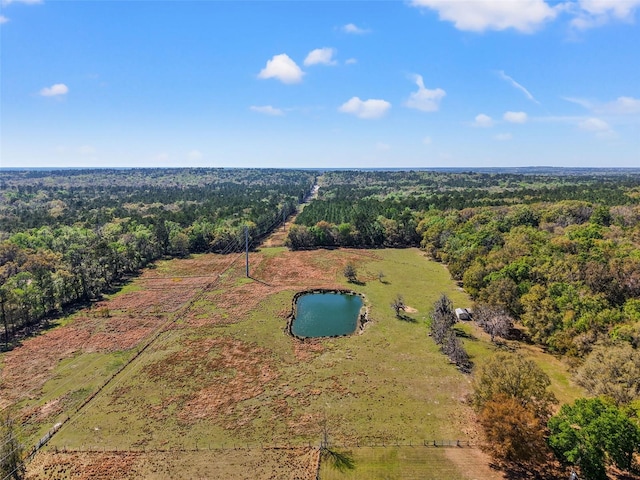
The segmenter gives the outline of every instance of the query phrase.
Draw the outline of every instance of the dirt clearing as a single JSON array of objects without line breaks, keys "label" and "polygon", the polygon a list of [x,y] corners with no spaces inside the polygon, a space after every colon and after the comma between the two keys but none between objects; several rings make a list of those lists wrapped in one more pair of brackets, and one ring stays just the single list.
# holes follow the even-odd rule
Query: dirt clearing
[{"label": "dirt clearing", "polygon": [[58,453],[48,452],[40,454],[29,466],[27,478],[34,480],[93,480],[97,479],[112,480],[138,479],[167,480],[176,478],[241,480],[245,479],[266,480],[315,480],[319,457],[318,450],[314,448],[296,448],[292,449],[256,449],[184,451],[168,452],[88,452]]}]

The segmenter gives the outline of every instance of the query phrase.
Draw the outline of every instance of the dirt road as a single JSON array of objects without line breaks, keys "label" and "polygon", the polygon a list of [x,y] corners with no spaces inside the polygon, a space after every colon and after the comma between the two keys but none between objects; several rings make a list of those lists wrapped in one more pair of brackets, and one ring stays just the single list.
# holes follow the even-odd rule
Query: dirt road
[{"label": "dirt road", "polygon": [[290,227],[295,221],[300,212],[304,209],[305,206],[318,197],[319,185],[314,185],[310,196],[306,199],[304,203],[299,205],[296,213],[289,217],[284,224],[278,228],[262,242],[261,247],[281,247],[285,245],[285,241],[288,235]]}]

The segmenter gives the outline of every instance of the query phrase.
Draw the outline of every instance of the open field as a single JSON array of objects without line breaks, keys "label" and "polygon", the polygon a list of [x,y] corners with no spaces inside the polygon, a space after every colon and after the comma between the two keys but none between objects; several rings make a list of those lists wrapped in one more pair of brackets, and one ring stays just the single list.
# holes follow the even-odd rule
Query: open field
[{"label": "open field", "polygon": [[[251,255],[251,278],[245,278],[241,257],[203,255],[184,260],[163,261],[92,310],[82,311],[2,357],[0,393],[7,402],[18,401],[18,415],[30,446],[57,422],[64,424],[28,467],[31,478],[87,478],[86,470],[110,479],[108,469],[119,468],[119,478],[212,478],[210,467],[230,478],[309,478],[299,472],[315,472],[317,447],[325,434],[333,444],[351,446],[359,474],[350,477],[322,471],[322,478],[501,478],[476,447],[484,441],[466,399],[471,391],[471,379],[449,363],[426,333],[429,308],[442,292],[450,296],[456,306],[469,306],[469,299],[451,280],[443,265],[429,261],[420,250],[327,250],[291,252],[281,248],[265,248]],[[284,333],[293,295],[304,288],[339,288],[353,288],[366,296],[371,320],[361,333],[348,337],[300,342]],[[531,356],[554,371],[553,387],[559,397],[566,401],[580,393],[567,379],[565,365],[538,351]],[[473,325],[464,325],[465,343],[476,364],[497,349]],[[404,296],[414,321],[398,321],[389,305],[398,293]],[[435,440],[461,441],[465,448],[419,449],[392,445],[417,445]],[[347,284],[341,271],[349,261],[357,267],[359,284]],[[288,471],[256,470],[255,465],[292,465]],[[233,454],[240,446],[248,455]]]}]

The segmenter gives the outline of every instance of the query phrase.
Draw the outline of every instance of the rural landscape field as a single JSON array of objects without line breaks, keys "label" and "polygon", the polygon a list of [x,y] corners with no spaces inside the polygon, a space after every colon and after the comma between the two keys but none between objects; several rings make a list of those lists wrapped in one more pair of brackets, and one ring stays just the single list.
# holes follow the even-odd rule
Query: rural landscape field
[{"label": "rural landscape field", "polygon": [[640,480],[640,0],[377,0],[109,1],[0,0],[0,480],[180,479],[319,480]]},{"label": "rural landscape field", "polygon": [[[640,176],[637,171],[430,172],[414,171],[323,171],[216,169],[2,171],[1,307],[3,352],[0,356],[0,407],[3,413],[2,478],[63,479],[100,478],[448,479],[567,478],[574,468],[585,478],[637,479],[638,445],[640,290],[639,208]],[[361,293],[366,312],[353,335],[297,339],[289,331],[296,293],[323,290]],[[568,442],[563,426],[572,409],[591,409],[569,425],[570,432],[591,431]],[[456,308],[473,310],[472,320],[457,320]],[[592,455],[571,456],[574,448]]]}]

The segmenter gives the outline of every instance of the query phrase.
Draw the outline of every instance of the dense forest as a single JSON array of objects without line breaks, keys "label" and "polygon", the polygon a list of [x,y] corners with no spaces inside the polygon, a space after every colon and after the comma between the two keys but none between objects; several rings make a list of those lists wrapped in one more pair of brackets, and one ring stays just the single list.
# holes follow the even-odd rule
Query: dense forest
[{"label": "dense forest", "polygon": [[315,183],[316,172],[288,170],[222,169],[154,169],[106,170],[4,171],[0,173],[0,335],[3,348],[10,348],[13,341],[39,325],[40,320],[60,311],[69,305],[97,298],[127,276],[163,257],[183,257],[193,253],[209,252],[226,253],[240,251],[245,247],[244,231],[246,226],[252,246],[295,211]]},{"label": "dense forest", "polygon": [[640,172],[611,173],[587,171],[580,174],[543,174],[412,172],[326,172],[320,179],[320,197],[303,210],[288,237],[289,246],[295,249],[338,246],[391,247],[421,246],[432,257],[447,264],[451,274],[478,303],[501,308],[526,327],[532,339],[555,352],[581,356],[589,352],[593,345],[604,338],[622,339],[636,346],[640,343]]},{"label": "dense forest", "polygon": [[[574,379],[593,398],[580,399],[551,416],[557,401],[547,389],[551,381],[534,361],[501,352],[474,372],[474,393],[471,399],[495,459],[520,465],[543,465],[547,445],[562,463],[579,466],[586,478],[604,479],[610,463],[627,472],[635,469],[640,432],[640,170],[436,172],[420,171],[331,171],[227,169],[0,171],[0,349],[8,349],[67,307],[94,300],[157,259],[209,252],[229,255],[245,248],[245,231],[252,247],[290,216],[300,210],[286,240],[290,249],[418,247],[433,259],[446,265],[451,275],[475,301],[474,320],[496,340],[517,331],[521,337],[571,361]],[[445,355],[466,374],[474,368],[454,327],[457,320],[451,302],[443,296],[431,311],[430,334]],[[405,306],[401,294],[392,305],[399,319]],[[299,209],[299,204],[307,202],[318,186],[318,196]]]},{"label": "dense forest", "polygon": [[[551,380],[535,362],[518,355],[498,353],[474,373],[474,393],[471,400],[488,442],[485,450],[508,472],[527,472],[526,478],[559,478],[550,466],[555,461],[580,468],[580,478],[606,480],[608,466],[637,474],[640,437],[640,172],[587,172],[505,173],[383,172],[333,172],[320,177],[320,197],[305,208],[290,231],[287,244],[294,249],[342,246],[361,247],[397,247],[420,246],[430,257],[447,265],[449,272],[475,301],[473,320],[496,341],[497,337],[510,338],[514,334],[570,361],[574,380],[592,398],[579,398],[553,414],[558,401],[548,389]],[[453,327],[457,320],[449,299],[442,298],[432,307],[430,330],[432,339],[463,373],[471,370],[471,361]],[[402,308],[401,296],[394,307]]]},{"label": "dense forest", "polygon": [[446,263],[451,273],[479,304],[501,309],[526,327],[531,339],[555,352],[583,356],[602,338],[626,340],[636,347],[640,340],[640,171],[527,172],[325,171],[242,169],[104,169],[100,170],[4,171],[0,173],[0,314],[3,348],[9,348],[13,339],[37,326],[40,320],[76,302],[97,298],[124,278],[159,258],[205,252],[228,253],[243,250],[246,226],[252,246],[295,211],[317,182],[320,196],[303,209],[289,233],[288,244],[292,249],[345,246],[370,248],[420,246],[433,258]]}]

